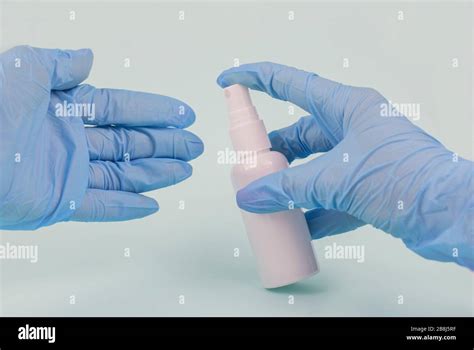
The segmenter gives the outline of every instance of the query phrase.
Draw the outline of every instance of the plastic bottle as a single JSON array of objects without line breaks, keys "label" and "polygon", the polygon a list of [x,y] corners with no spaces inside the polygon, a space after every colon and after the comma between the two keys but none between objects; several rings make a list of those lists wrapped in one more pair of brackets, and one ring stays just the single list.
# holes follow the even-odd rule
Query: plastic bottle
[{"label": "plastic bottle", "polygon": [[[313,275],[319,271],[318,266],[311,242],[311,238],[303,212],[299,209],[292,209],[289,202],[289,210],[270,214],[257,214],[241,211],[246,229],[254,255],[256,259],[261,280],[265,288],[274,288],[291,284]],[[253,181],[268,174],[282,170],[288,167],[288,163],[285,157],[280,152],[271,151],[271,144],[264,123],[260,120],[256,110],[251,101],[248,89],[237,84],[224,89],[230,120],[230,136],[238,163],[232,169],[232,182],[236,192]]]}]

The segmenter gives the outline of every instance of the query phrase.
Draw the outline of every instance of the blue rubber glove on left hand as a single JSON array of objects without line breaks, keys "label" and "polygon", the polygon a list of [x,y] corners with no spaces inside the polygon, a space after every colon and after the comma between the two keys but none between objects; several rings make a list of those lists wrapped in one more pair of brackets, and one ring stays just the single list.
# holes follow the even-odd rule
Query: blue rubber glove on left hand
[{"label": "blue rubber glove on left hand", "polygon": [[366,224],[370,224],[403,240],[407,247],[425,258],[442,261],[451,261],[474,270],[474,205],[473,162],[458,156],[402,115],[385,115],[390,103],[374,89],[344,85],[321,77],[316,74],[273,63],[255,63],[225,70],[217,80],[221,87],[237,84],[268,93],[272,97],[294,103],[311,114],[286,128],[270,133],[272,149],[283,153],[290,162],[296,158],[304,158],[314,153],[325,152],[321,156],[302,165],[269,175],[251,183],[237,193],[237,202],[242,209],[257,213],[266,213],[287,210],[290,202],[297,207],[312,209],[305,213],[313,239],[349,231]]},{"label": "blue rubber glove on left hand", "polygon": [[[89,85],[79,85],[89,74],[93,60],[92,52],[87,49],[74,51],[70,50],[42,49],[20,46],[0,54],[0,229],[15,230],[29,230],[63,221],[120,221],[144,217],[158,211],[158,204],[151,198],[138,194],[178,183],[191,175],[193,168],[186,162],[202,154],[203,144],[197,136],[182,129],[191,125],[196,117],[188,105],[173,98],[147,93],[108,89],[97,89]],[[96,127],[85,127],[86,123]]]}]

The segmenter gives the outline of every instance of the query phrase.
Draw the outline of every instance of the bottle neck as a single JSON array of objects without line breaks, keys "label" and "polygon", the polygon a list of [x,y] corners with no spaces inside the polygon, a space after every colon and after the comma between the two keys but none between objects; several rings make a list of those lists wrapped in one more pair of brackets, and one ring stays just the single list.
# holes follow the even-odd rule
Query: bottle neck
[{"label": "bottle neck", "polygon": [[229,131],[233,147],[235,151],[242,151],[259,152],[271,149],[271,144],[263,121],[259,119],[251,120],[248,119],[240,123],[236,123],[232,126]]},{"label": "bottle neck", "polygon": [[258,121],[259,117],[255,107],[254,106],[251,106],[243,108],[229,112],[229,116],[230,128],[234,128],[239,127],[251,122]]}]

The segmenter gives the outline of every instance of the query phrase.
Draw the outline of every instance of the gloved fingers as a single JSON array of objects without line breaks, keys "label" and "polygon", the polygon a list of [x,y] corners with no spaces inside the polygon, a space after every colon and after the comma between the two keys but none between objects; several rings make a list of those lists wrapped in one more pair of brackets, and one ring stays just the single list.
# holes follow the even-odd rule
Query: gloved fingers
[{"label": "gloved fingers", "polygon": [[192,172],[192,167],[188,163],[179,160],[162,158],[147,158],[134,160],[127,162],[91,161],[89,167],[89,188],[130,192],[141,193],[176,184],[191,176]]},{"label": "gloved fingers", "polygon": [[335,146],[343,137],[343,126],[344,108],[348,101],[350,89],[339,83],[328,80],[311,73],[291,67],[268,62],[262,62],[243,65],[226,70],[217,77],[217,83],[223,88],[235,84],[240,84],[256,90],[265,92],[274,98],[294,103],[314,116],[318,124],[330,142]]},{"label": "gloved fingers", "polygon": [[198,157],[203,151],[204,147],[202,142],[199,137],[189,131],[173,128],[149,128],[145,127],[139,128],[113,127],[88,127],[85,128],[90,160],[126,161],[143,158],[173,158],[188,161]]},{"label": "gloved fingers", "polygon": [[347,213],[334,210],[329,210],[318,208],[306,212],[305,215],[312,238],[317,239],[354,230],[362,226],[366,225],[366,223]]},{"label": "gloved fingers", "polygon": [[293,207],[310,209],[315,208],[319,208],[334,209],[333,197],[334,189],[339,174],[333,172],[331,168],[331,159],[326,156],[330,153],[327,153],[304,164],[286,169],[263,177],[251,183],[237,192],[237,203],[240,208],[247,211],[257,213],[269,213],[287,210]]},{"label": "gloved fingers", "polygon": [[300,158],[305,158],[310,155],[316,153],[329,151],[333,147],[329,141],[324,135],[321,130],[317,125],[315,119],[312,115],[309,115],[301,118],[295,123],[287,127],[270,132],[269,136],[272,146],[272,150],[277,151],[285,155],[290,163],[295,159]]},{"label": "gloved fingers", "polygon": [[60,90],[69,89],[79,84],[87,78],[91,69],[93,61],[93,52],[89,49],[71,50],[49,49],[36,48],[28,46],[19,46],[10,50],[7,54],[11,54],[15,59],[20,59],[20,65],[23,66],[33,65],[30,69],[41,78],[41,73],[46,69],[47,77],[48,81],[43,83],[47,83],[50,89],[55,90]]},{"label": "gloved fingers", "polygon": [[96,189],[88,189],[81,205],[75,212],[69,220],[71,221],[92,222],[123,221],[141,218],[153,214],[159,210],[158,204],[154,199],[138,194],[127,192],[102,190]]},{"label": "gloved fingers", "polygon": [[151,93],[114,89],[101,89],[85,84],[84,84],[67,91],[57,92],[53,102],[55,106],[58,103],[69,103],[79,107],[84,107],[85,115],[80,115],[83,119],[84,123],[94,125],[113,125],[136,126],[167,127],[185,128],[191,125],[195,120],[195,114],[191,107],[185,103],[174,98]]}]

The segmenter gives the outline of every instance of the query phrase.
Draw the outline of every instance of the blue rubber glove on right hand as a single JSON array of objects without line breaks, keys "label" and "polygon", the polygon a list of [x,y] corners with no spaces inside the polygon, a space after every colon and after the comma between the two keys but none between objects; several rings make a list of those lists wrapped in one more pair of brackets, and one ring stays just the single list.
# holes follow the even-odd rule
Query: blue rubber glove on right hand
[{"label": "blue rubber glove on right hand", "polygon": [[473,163],[460,157],[448,150],[438,141],[403,117],[385,117],[380,113],[390,103],[373,89],[348,86],[328,80],[311,73],[272,63],[258,63],[245,65],[224,71],[218,78],[218,84],[222,87],[239,84],[264,92],[275,98],[294,103],[311,114],[286,128],[270,133],[272,148],[286,155],[290,162],[296,158],[304,158],[313,153],[327,152],[321,156],[304,164],[261,178],[238,192],[237,201],[242,209],[257,213],[266,213],[287,210],[290,202],[297,207],[313,209],[305,213],[313,239],[349,231],[368,223],[402,239],[409,248],[425,258],[456,263],[474,270],[473,218],[474,214]]},{"label": "blue rubber glove on right hand", "polygon": [[[156,212],[159,207],[155,200],[139,194],[175,184],[191,176],[192,167],[186,162],[202,154],[203,144],[197,136],[183,129],[194,123],[195,113],[185,103],[170,97],[141,92],[111,89],[99,89],[81,82],[86,79],[92,66],[93,56],[90,50],[57,50],[20,46],[4,52],[0,56],[0,229],[13,230],[29,230],[63,221],[119,221],[140,218]],[[85,123],[96,127],[85,127]]]}]

